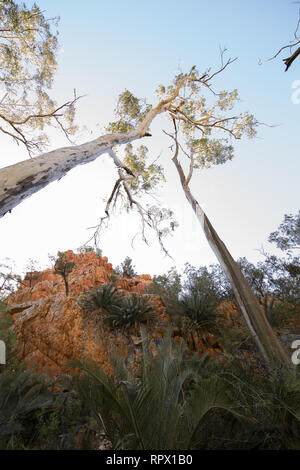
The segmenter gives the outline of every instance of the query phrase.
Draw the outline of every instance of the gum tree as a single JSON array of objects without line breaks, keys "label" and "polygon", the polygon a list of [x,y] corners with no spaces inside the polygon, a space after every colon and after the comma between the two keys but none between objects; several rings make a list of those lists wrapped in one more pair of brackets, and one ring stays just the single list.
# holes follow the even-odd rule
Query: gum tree
[{"label": "gum tree", "polygon": [[300,248],[300,211],[296,215],[289,214],[285,214],[283,222],[279,225],[278,229],[270,234],[268,241],[272,243],[275,243],[278,248],[284,251],[299,250]]},{"label": "gum tree", "polygon": [[57,32],[52,31],[58,22],[59,18],[46,19],[43,13],[35,3],[30,9],[24,4],[18,5],[14,0],[0,0],[0,132],[10,137],[18,144],[24,145],[30,155],[42,150],[49,141],[45,130],[48,125],[57,126],[68,138],[75,132],[74,119],[74,105],[77,100],[76,96],[69,102],[59,105],[50,97],[49,93],[57,67],[56,56],[58,47]]},{"label": "gum tree", "polygon": [[[245,136],[250,138],[255,136],[257,123],[253,115],[246,113],[233,113],[233,109],[238,100],[237,90],[216,92],[213,86],[214,80],[234,61],[230,59],[223,63],[223,54],[220,68],[214,71],[210,69],[201,74],[195,66],[187,73],[179,73],[168,87],[160,86],[157,91],[159,101],[154,105],[150,105],[134,96],[127,90],[120,95],[116,112],[116,121],[110,123],[107,128],[108,133],[81,145],[61,148],[18,163],[0,170],[0,216],[11,210],[23,200],[41,189],[53,181],[61,178],[77,165],[89,163],[101,155],[108,154],[115,164],[117,175],[105,208],[106,216],[102,219],[94,234],[95,240],[104,220],[109,218],[113,208],[120,201],[123,208],[128,210],[134,209],[140,214],[142,238],[146,241],[145,231],[148,225],[155,230],[163,250],[163,237],[177,226],[170,211],[157,206],[143,206],[142,198],[158,186],[164,179],[163,168],[154,162],[148,164],[148,149],[144,144],[135,150],[133,142],[146,137],[151,138],[150,125],[160,114],[166,117],[166,133],[169,137],[173,148],[172,160],[177,170],[182,188],[186,197],[199,221],[209,242],[231,283],[237,300],[250,330],[267,362],[273,365],[280,363],[286,366],[289,360],[267,321],[261,308],[240,270],[190,190],[190,183],[196,170],[218,164],[222,164],[233,157],[233,147],[232,142]],[[36,121],[33,115],[23,121],[15,119],[13,126],[23,129],[29,122],[36,123],[52,118],[56,119],[54,110],[51,116],[40,113],[41,120]],[[127,144],[122,159],[119,149],[123,144]],[[0,2],[1,7],[8,4],[14,6],[14,1]],[[161,223],[167,220],[170,225],[161,229]],[[11,136],[17,140],[16,133]],[[69,108],[73,110],[73,102]]]},{"label": "gum tree", "polygon": [[[159,102],[154,106],[147,105],[127,91],[120,96],[117,111],[117,120],[108,126],[109,133],[85,144],[58,149],[0,170],[0,179],[1,183],[0,200],[1,215],[14,207],[24,199],[56,179],[61,178],[72,168],[80,164],[88,163],[104,153],[109,154],[114,161],[117,171],[117,177],[105,209],[108,219],[113,204],[122,199],[129,208],[135,208],[141,216],[143,236],[145,240],[145,226],[149,225],[157,230],[160,241],[164,233],[160,231],[157,222],[164,214],[156,208],[144,208],[141,202],[141,194],[148,189],[153,189],[164,176],[161,166],[146,165],[146,147],[140,147],[135,153],[132,146],[127,146],[123,161],[117,153],[117,147],[150,135],[149,129],[152,122],[158,115],[165,114],[169,131],[165,131],[173,143],[174,152],[172,160],[178,172],[180,182],[185,195],[197,217],[212,248],[231,282],[236,298],[251,332],[260,350],[267,361],[273,364],[278,363],[289,364],[288,358],[266,319],[262,309],[236,263],[212,226],[209,220],[190,190],[190,183],[196,170],[216,164],[222,164],[233,157],[233,149],[232,140],[254,136],[257,123],[253,116],[248,113],[233,114],[232,110],[238,99],[237,91],[216,93],[212,86],[213,79],[225,69],[232,61],[230,59],[215,72],[208,70],[201,75],[194,66],[187,74],[179,73],[168,88],[160,86],[158,90]],[[184,172],[182,159],[186,159],[188,170]]]},{"label": "gum tree", "polygon": [[57,255],[57,259],[50,257],[55,261],[54,266],[54,273],[61,276],[64,282],[66,295],[68,298],[69,292],[69,279],[68,281],[69,276],[73,269],[75,265],[75,263],[67,260],[66,254],[62,252],[58,252]]}]

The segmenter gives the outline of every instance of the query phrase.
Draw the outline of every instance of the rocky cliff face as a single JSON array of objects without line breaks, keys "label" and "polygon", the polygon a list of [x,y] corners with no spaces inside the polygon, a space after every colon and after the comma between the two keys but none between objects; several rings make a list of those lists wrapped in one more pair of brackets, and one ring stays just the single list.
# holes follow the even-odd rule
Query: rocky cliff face
[{"label": "rocky cliff face", "polygon": [[[9,311],[14,321],[14,328],[18,338],[17,358],[24,361],[29,367],[34,367],[51,375],[72,372],[66,366],[69,360],[74,359],[86,360],[90,359],[97,362],[104,370],[110,371],[110,364],[108,354],[111,349],[115,349],[126,361],[128,367],[133,368],[138,364],[141,353],[141,341],[139,328],[134,326],[123,331],[117,328],[108,328],[103,322],[105,311],[85,312],[79,304],[79,298],[81,294],[110,281],[113,270],[106,257],[100,257],[92,251],[86,254],[75,254],[71,251],[67,251],[66,256],[68,261],[74,262],[74,267],[69,276],[69,296],[66,297],[64,284],[62,278],[50,269],[41,272],[36,279],[25,281],[21,288],[9,296],[7,300],[9,307]],[[146,326],[153,344],[161,338],[170,321],[160,297],[156,295],[144,293],[145,289],[152,281],[150,275],[141,275],[129,279],[118,275],[115,284],[124,296],[131,292],[135,292],[142,296],[146,295],[149,300],[156,308],[157,318]],[[193,339],[193,349],[202,354],[208,351],[213,358],[222,351],[211,334],[201,338],[196,335]],[[184,341],[181,332],[175,329],[174,333],[176,341]]]}]

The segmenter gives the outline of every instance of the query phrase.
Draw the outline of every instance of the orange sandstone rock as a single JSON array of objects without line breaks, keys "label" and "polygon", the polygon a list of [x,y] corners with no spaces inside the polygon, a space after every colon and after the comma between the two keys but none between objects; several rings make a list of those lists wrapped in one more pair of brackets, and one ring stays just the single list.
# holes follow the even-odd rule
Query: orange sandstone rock
[{"label": "orange sandstone rock", "polygon": [[[9,311],[14,321],[14,328],[18,338],[17,357],[30,367],[35,367],[40,371],[44,371],[51,375],[55,375],[63,373],[74,373],[74,369],[68,368],[67,363],[73,359],[92,360],[98,363],[100,367],[111,374],[112,370],[109,359],[109,354],[113,349],[125,360],[127,367],[137,371],[141,356],[141,341],[139,327],[134,325],[124,331],[120,329],[113,329],[106,326],[103,321],[107,313],[102,309],[88,313],[82,309],[79,303],[79,298],[81,294],[105,283],[110,281],[110,277],[113,272],[112,266],[105,257],[99,257],[96,253],[76,254],[69,250],[66,254],[67,260],[76,263],[69,277],[69,297],[65,297],[65,290],[62,278],[54,273],[53,269],[48,269],[40,273],[37,279],[31,280],[31,287],[28,281],[17,291],[10,295],[7,300]],[[157,318],[146,325],[154,350],[156,341],[161,339],[166,328],[170,323],[170,319],[161,300],[158,295],[144,293],[145,289],[152,281],[151,276],[144,274],[130,279],[118,276],[115,284],[123,295],[127,295],[131,292],[135,292],[146,297],[152,305],[156,307]],[[204,340],[193,334],[192,349],[202,355],[208,350],[212,358],[220,352],[219,345],[215,344],[214,338]],[[189,339],[184,339],[178,327],[174,332],[175,340],[179,343],[183,341],[189,346]]]}]

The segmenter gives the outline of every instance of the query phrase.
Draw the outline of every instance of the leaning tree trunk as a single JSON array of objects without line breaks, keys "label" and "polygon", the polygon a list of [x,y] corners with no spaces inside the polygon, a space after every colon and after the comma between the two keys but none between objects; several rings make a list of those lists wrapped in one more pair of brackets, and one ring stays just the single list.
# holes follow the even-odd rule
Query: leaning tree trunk
[{"label": "leaning tree trunk", "polygon": [[[25,199],[46,186],[50,183],[63,177],[73,168],[81,164],[85,164],[94,160],[100,155],[109,151],[114,145],[118,145],[130,142],[149,134],[138,131],[121,134],[109,134],[99,137],[92,141],[81,145],[62,148],[58,149],[4,168],[0,170],[0,217],[4,216],[7,212],[11,210]],[[114,162],[122,166],[121,162]]]},{"label": "leaning tree trunk", "polygon": [[143,121],[133,131],[122,133],[108,134],[99,137],[89,142],[80,145],[62,148],[45,153],[31,159],[26,160],[10,166],[0,169],[0,217],[4,216],[9,211],[10,211],[25,199],[54,181],[60,179],[64,176],[73,168],[81,164],[85,164],[94,160],[102,154],[107,153],[111,154],[117,167],[123,168],[128,171],[114,153],[110,152],[113,146],[125,144],[141,138],[151,136],[148,130],[152,121],[156,116],[164,111],[164,107],[166,102],[162,101],[154,108],[149,111]]},{"label": "leaning tree trunk", "polygon": [[269,366],[274,367],[280,366],[287,367],[291,367],[291,362],[283,347],[277,338],[265,315],[263,310],[236,262],[234,260],[225,245],[219,237],[202,209],[192,194],[182,168],[175,153],[173,161],[179,174],[181,182],[185,195],[201,224],[206,237],[218,260],[230,281],[237,301],[252,335],[255,340],[258,347]]}]

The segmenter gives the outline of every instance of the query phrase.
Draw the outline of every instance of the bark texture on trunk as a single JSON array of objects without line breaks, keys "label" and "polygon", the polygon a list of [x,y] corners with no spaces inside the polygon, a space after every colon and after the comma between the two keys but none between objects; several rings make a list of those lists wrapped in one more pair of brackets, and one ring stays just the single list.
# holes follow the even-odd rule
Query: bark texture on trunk
[{"label": "bark texture on trunk", "polygon": [[[81,164],[85,164],[94,160],[103,153],[110,152],[113,146],[125,144],[141,138],[151,136],[148,130],[154,118],[161,113],[165,111],[167,104],[178,95],[180,87],[179,87],[171,98],[162,101],[148,112],[143,121],[133,131],[122,133],[108,134],[99,137],[89,142],[80,145],[62,148],[48,152],[34,158],[0,169],[0,218],[7,212],[10,211],[25,199],[49,184],[50,183],[63,177],[69,171],[73,168]],[[117,166],[120,166],[121,162],[116,157],[114,161]]]},{"label": "bark texture on trunk", "polygon": [[63,277],[64,282],[65,286],[66,297],[70,296],[69,295],[69,286],[67,278]]},{"label": "bark texture on trunk", "polygon": [[81,164],[85,164],[94,160],[102,154],[110,150],[115,145],[124,144],[144,136],[146,134],[138,130],[122,134],[109,134],[99,137],[93,141],[76,146],[64,147],[21,162],[7,167],[0,170],[0,218],[7,212],[10,211],[21,202],[50,183],[63,177],[73,168]]}]

